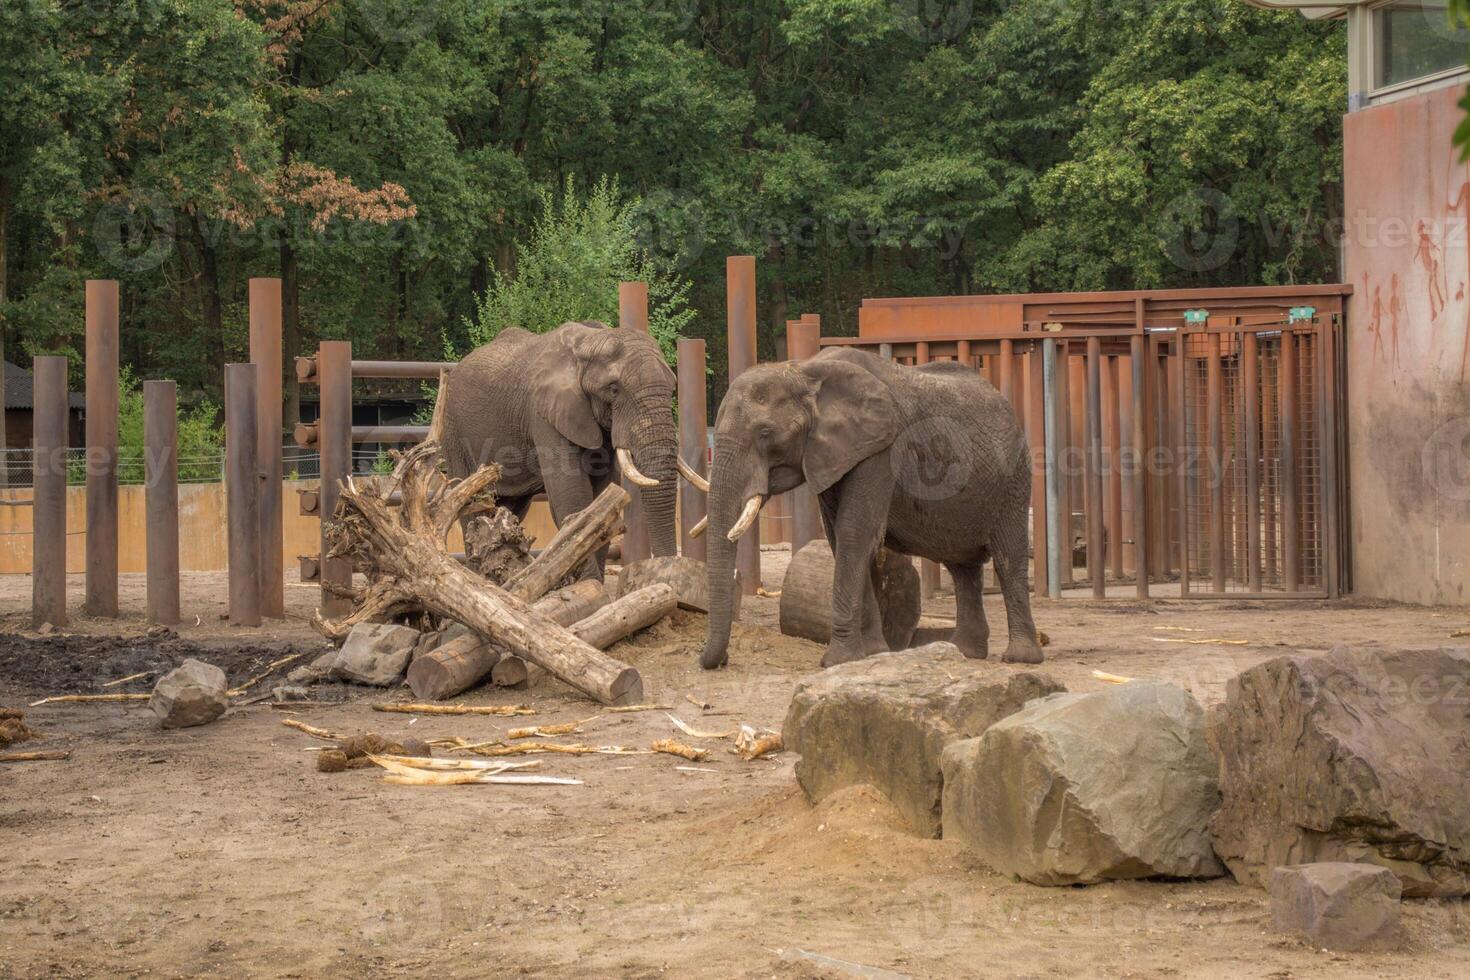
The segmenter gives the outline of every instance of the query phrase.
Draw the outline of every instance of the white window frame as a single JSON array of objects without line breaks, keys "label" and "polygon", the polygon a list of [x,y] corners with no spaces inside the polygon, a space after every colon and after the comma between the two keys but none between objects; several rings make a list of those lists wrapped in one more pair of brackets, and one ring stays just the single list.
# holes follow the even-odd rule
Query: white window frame
[{"label": "white window frame", "polygon": [[[1405,96],[1430,89],[1444,87],[1453,82],[1470,76],[1470,65],[1461,65],[1430,74],[1382,86],[1377,85],[1381,64],[1378,55],[1377,12],[1395,5],[1396,0],[1380,0],[1366,5],[1365,36],[1362,40],[1366,69],[1369,74],[1367,90],[1369,104],[1394,101]],[[1470,45],[1467,45],[1467,55],[1470,55]]]}]

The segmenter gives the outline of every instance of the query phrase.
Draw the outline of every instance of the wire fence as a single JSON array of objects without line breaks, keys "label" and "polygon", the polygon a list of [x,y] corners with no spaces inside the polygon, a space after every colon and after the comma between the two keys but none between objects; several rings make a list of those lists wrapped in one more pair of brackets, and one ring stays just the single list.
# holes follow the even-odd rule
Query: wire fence
[{"label": "wire fence", "polygon": [[[185,484],[223,483],[225,470],[225,453],[216,453],[180,455],[178,459],[178,482]],[[31,448],[13,448],[0,451],[0,488],[28,488],[33,486],[37,462]],[[287,480],[311,480],[319,478],[321,470],[320,453],[291,444],[283,445],[283,474]],[[144,452],[123,450],[119,452],[117,463],[118,482],[122,485],[144,485],[147,480],[148,461]],[[352,453],[352,472],[361,474],[387,471],[391,463],[386,451],[370,446],[355,446]],[[77,447],[65,449],[56,463],[65,467],[68,485],[85,485],[89,462],[86,449]]]}]

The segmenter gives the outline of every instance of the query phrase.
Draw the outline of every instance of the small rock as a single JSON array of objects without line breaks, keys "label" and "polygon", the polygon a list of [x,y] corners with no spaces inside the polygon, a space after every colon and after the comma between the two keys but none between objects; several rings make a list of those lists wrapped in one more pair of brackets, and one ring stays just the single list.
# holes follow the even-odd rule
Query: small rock
[{"label": "small rock", "polygon": [[996,870],[1041,885],[1088,884],[1110,879],[1219,876],[1225,871],[1210,847],[1207,824],[1219,801],[1214,762],[1205,741],[1203,709],[1177,685],[1134,681],[1096,694],[1057,694],[1034,702],[990,727],[982,737],[952,744],[943,755],[943,835],[966,843]]},{"label": "small rock", "polygon": [[330,673],[331,678],[362,684],[378,686],[390,686],[399,682],[407,668],[420,636],[418,631],[398,625],[360,623],[354,626],[340,651]]},{"label": "small rock", "polygon": [[1400,918],[1402,885],[1388,868],[1342,862],[1323,862],[1274,868],[1270,886],[1273,929],[1277,931],[1302,934],[1316,946],[1336,950],[1393,949],[1402,944],[1403,932]]},{"label": "small rock", "polygon": [[311,692],[305,686],[289,685],[281,685],[271,689],[272,699],[277,702],[305,701],[311,699]]},{"label": "small rock", "polygon": [[159,679],[148,703],[166,729],[197,726],[214,721],[224,713],[228,706],[227,681],[224,671],[216,666],[194,659],[189,659]]},{"label": "small rock", "polygon": [[36,633],[40,635],[48,635],[54,633],[56,629],[55,625],[48,621],[39,625],[36,629]]},{"label": "small rock", "polygon": [[936,642],[902,652],[881,654],[827,669],[797,687],[782,730],[786,748],[802,754],[795,771],[799,784],[814,803],[849,785],[870,784],[885,794],[919,835],[937,837],[941,829],[941,754],[948,744],[980,735],[993,724],[1019,710],[1029,701],[1064,689],[1061,684],[1045,674],[1017,670],[993,661],[966,659],[952,643]]},{"label": "small rock", "polygon": [[298,667],[288,672],[285,678],[289,684],[313,684],[326,680],[340,657],[340,650],[334,648],[318,656],[311,664]]}]

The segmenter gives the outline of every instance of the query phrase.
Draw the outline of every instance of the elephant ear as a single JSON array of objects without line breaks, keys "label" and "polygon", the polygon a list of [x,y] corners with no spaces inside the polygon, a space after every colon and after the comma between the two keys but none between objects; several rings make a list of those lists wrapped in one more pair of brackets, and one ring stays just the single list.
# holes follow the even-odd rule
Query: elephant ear
[{"label": "elephant ear", "polygon": [[595,415],[591,401],[582,384],[583,359],[580,355],[578,334],[590,329],[577,324],[574,330],[568,325],[558,329],[548,336],[543,350],[532,365],[531,388],[533,410],[570,441],[586,449],[596,449],[602,447],[604,435]]},{"label": "elephant ear", "polygon": [[860,462],[892,444],[898,433],[898,419],[893,397],[887,386],[870,372],[846,360],[818,358],[802,365],[802,370],[816,382],[814,423],[807,438],[803,461],[804,474],[814,493],[821,493],[838,481]]}]

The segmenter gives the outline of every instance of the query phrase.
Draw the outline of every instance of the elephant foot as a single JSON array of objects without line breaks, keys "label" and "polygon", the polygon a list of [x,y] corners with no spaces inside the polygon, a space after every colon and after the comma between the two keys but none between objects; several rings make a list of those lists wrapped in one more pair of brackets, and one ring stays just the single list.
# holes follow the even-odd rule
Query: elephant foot
[{"label": "elephant foot", "polygon": [[1002,656],[1002,661],[1008,663],[1018,663],[1035,664],[1044,662],[1044,655],[1042,649],[1034,636],[1028,637],[1012,636],[1006,650]]},{"label": "elephant foot", "polygon": [[966,636],[957,630],[951,638],[951,642],[959,649],[966,658],[973,659],[988,659],[988,636]]},{"label": "elephant foot", "polygon": [[888,652],[886,645],[879,643],[867,643],[855,642],[839,643],[834,641],[829,644],[820,664],[824,668],[846,663],[861,660],[878,653]]},{"label": "elephant foot", "polygon": [[700,664],[703,669],[710,670],[722,668],[728,664],[728,649],[723,649],[713,652],[707,645],[702,651],[700,658]]}]

